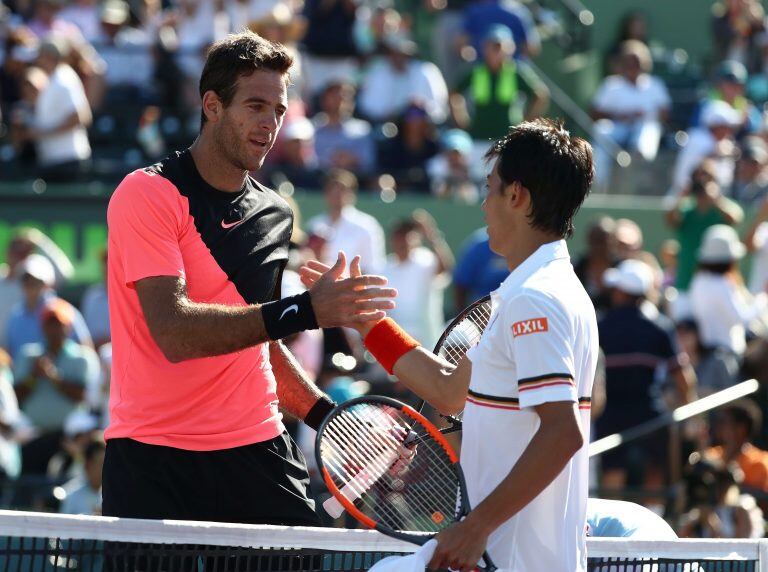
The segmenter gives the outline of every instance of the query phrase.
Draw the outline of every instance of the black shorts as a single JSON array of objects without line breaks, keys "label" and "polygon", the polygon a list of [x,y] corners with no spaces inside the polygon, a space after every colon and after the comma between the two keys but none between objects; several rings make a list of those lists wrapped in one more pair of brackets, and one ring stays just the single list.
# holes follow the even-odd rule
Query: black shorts
[{"label": "black shorts", "polygon": [[272,440],[230,449],[214,451],[190,451],[169,447],[145,444],[128,438],[110,439],[107,444],[103,473],[103,515],[108,516],[154,519],[171,519],[260,524],[319,526],[319,521],[314,508],[314,501],[309,498],[309,479],[303,455],[288,434],[284,433]]}]

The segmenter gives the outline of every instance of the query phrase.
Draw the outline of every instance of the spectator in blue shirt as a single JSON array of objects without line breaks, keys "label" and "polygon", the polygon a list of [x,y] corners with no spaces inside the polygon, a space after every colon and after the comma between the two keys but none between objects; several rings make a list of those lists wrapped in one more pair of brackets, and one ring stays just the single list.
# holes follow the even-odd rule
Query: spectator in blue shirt
[{"label": "spectator in blue shirt", "polygon": [[102,439],[93,439],[86,447],[84,453],[84,467],[82,473],[64,486],[66,495],[59,509],[59,513],[72,514],[101,515],[102,497],[101,493],[102,481],[102,472],[105,449],[105,445]]},{"label": "spectator in blue shirt", "polygon": [[[6,337],[7,349],[12,358],[16,361],[20,349],[25,343],[40,343],[44,340],[39,317],[40,311],[48,300],[56,297],[52,286],[55,282],[55,274],[53,266],[43,255],[31,254],[25,259],[19,272],[23,291],[24,301],[18,304],[11,310],[6,326]],[[73,308],[74,315],[70,336],[78,343],[92,347],[92,340],[84,319],[78,310]]]},{"label": "spectator in blue shirt", "polygon": [[79,344],[68,338],[74,319],[74,308],[64,300],[54,298],[46,302],[39,317],[44,335],[43,342],[22,345],[15,360],[14,383],[21,410],[38,433],[38,437],[25,445],[22,450],[22,470],[24,474],[44,474],[51,457],[59,450],[65,419],[84,401],[87,387],[98,381],[99,369],[98,358],[93,349]]},{"label": "spectator in blue shirt", "polygon": [[464,11],[464,31],[469,44],[474,48],[476,54],[482,54],[482,44],[490,29],[495,25],[505,25],[511,30],[516,47],[515,58],[520,59],[536,56],[540,50],[540,39],[531,14],[529,10],[519,2],[515,0],[479,0],[468,6]]},{"label": "spectator in blue shirt", "polygon": [[355,88],[349,81],[335,80],[327,84],[320,97],[320,111],[313,119],[315,130],[314,144],[319,166],[323,169],[341,168],[352,172],[362,179],[372,174],[375,168],[375,146],[371,131],[371,125],[366,121],[353,117],[355,102]]},{"label": "spectator in blue shirt", "polygon": [[460,311],[470,303],[496,289],[506,278],[509,274],[509,270],[504,259],[490,250],[488,237],[485,227],[474,232],[466,242],[456,264],[453,278],[456,309]]}]

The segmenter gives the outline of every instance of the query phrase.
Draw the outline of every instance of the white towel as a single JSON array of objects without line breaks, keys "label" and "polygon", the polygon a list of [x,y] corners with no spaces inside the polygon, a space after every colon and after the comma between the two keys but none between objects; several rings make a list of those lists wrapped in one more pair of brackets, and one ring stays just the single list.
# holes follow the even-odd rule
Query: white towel
[{"label": "white towel", "polygon": [[437,541],[432,539],[419,548],[415,553],[407,556],[393,556],[383,559],[370,568],[368,572],[424,572],[428,563],[431,559],[437,546]]},{"label": "white towel", "polygon": [[[380,561],[370,568],[368,572],[425,572],[427,565],[431,559],[437,546],[437,541],[433,539],[422,546],[413,554],[406,556],[394,556],[388,557]],[[510,571],[499,568],[496,572],[510,572]]]}]

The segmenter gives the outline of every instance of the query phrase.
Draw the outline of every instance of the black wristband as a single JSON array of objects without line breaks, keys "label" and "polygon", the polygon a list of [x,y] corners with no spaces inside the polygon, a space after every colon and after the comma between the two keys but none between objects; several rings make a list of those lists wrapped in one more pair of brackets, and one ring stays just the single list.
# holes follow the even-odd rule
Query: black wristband
[{"label": "black wristband", "polygon": [[304,423],[316,431],[318,430],[322,422],[327,416],[336,406],[334,402],[325,397],[321,397],[312,407],[306,415],[304,419]]},{"label": "black wristband", "polygon": [[312,305],[309,291],[304,293],[261,305],[262,318],[269,337],[273,340],[278,340],[288,336],[305,330],[319,328]]}]

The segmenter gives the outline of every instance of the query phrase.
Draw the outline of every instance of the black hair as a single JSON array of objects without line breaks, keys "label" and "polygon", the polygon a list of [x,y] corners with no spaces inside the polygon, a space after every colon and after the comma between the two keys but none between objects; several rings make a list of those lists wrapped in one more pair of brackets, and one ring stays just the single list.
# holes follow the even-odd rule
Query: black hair
[{"label": "black hair", "polygon": [[733,269],[735,265],[734,261],[730,262],[708,263],[698,263],[698,269],[702,271],[709,272],[714,274],[723,275],[727,273]]},{"label": "black hair", "polygon": [[573,218],[589,192],[594,175],[592,146],[580,137],[572,136],[563,128],[563,122],[540,118],[511,127],[507,135],[494,144],[486,154],[486,160],[497,159],[499,177],[505,187],[517,181],[530,191],[531,199],[531,209],[528,216],[534,228],[555,234],[563,239],[573,234]]},{"label": "black hair", "polygon": [[746,430],[749,438],[754,438],[762,427],[762,414],[759,407],[754,401],[747,399],[739,399],[726,406],[723,407],[722,414],[728,417],[733,423],[743,426]]}]

